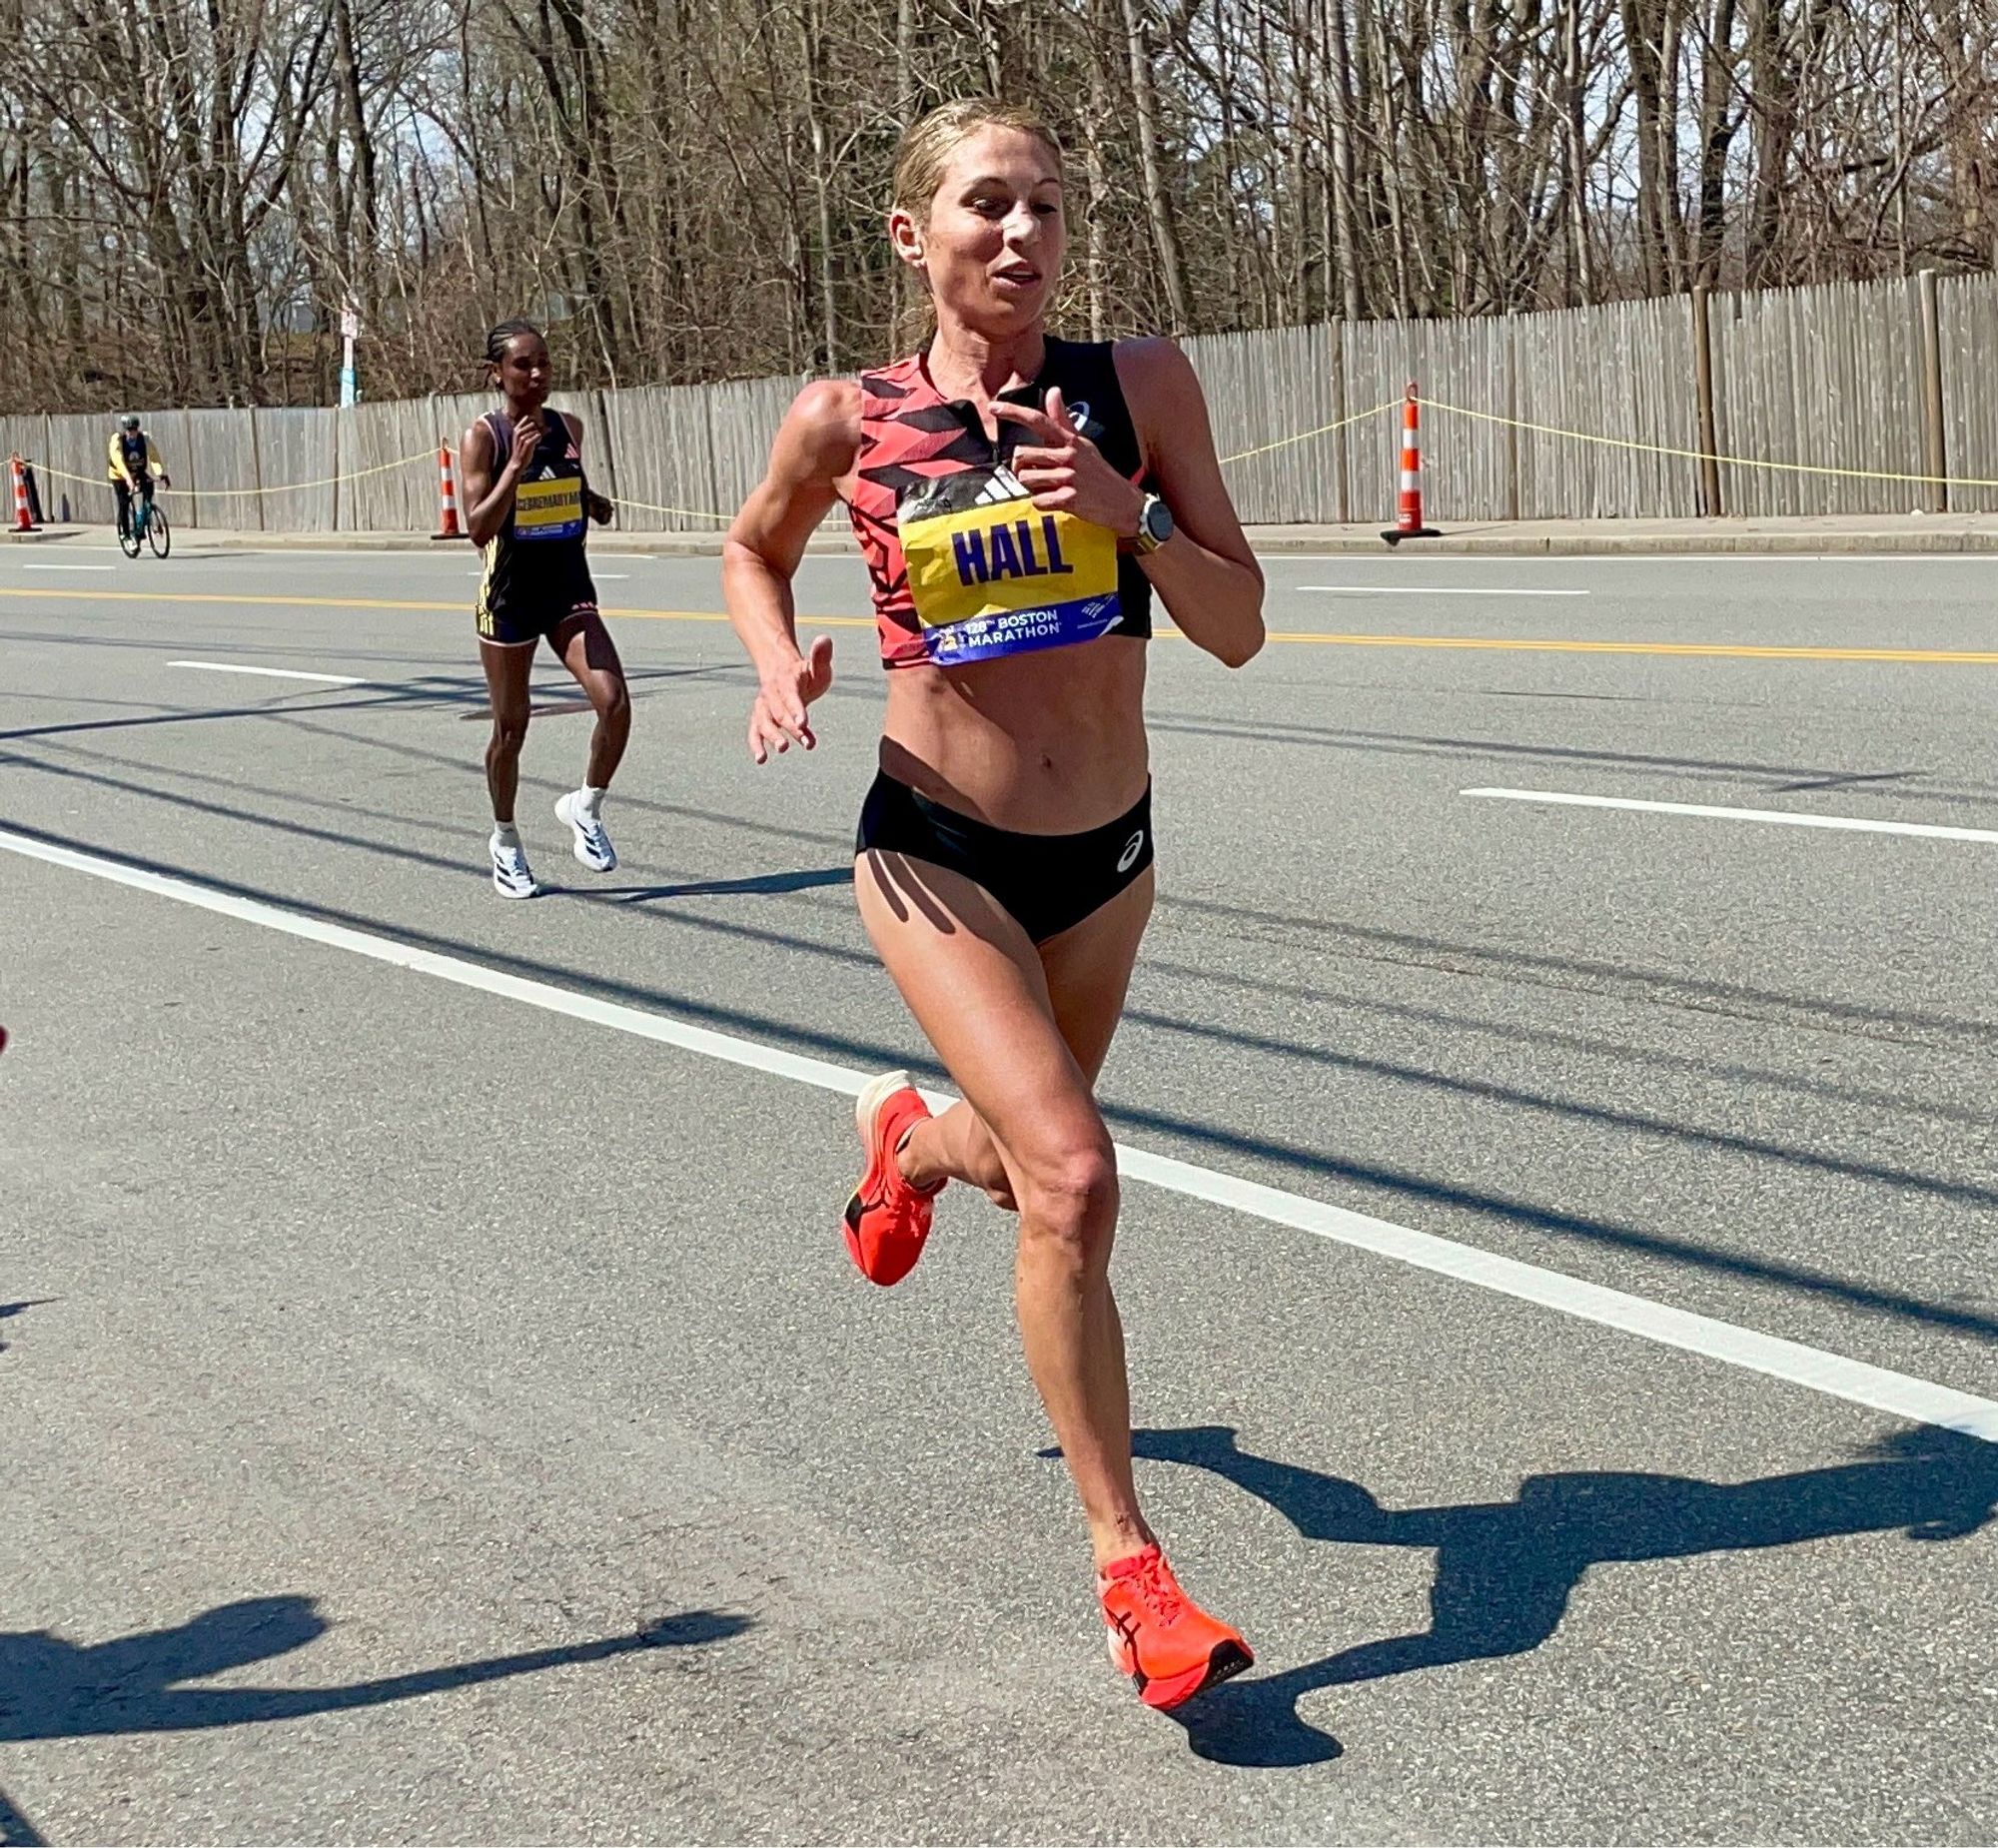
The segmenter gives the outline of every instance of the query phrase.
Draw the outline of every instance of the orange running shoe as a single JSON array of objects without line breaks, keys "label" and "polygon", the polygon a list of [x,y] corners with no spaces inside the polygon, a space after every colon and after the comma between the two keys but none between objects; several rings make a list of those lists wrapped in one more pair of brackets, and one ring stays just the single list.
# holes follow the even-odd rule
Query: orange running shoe
[{"label": "orange running shoe", "polygon": [[866,1160],[863,1176],[844,1213],[846,1245],[855,1265],[871,1282],[885,1287],[899,1282],[918,1262],[931,1229],[934,1199],[944,1182],[919,1190],[901,1176],[896,1158],[910,1130],[932,1115],[904,1070],[886,1074],[867,1085],[856,1100],[856,1121]]},{"label": "orange running shoe", "polygon": [[1156,1709],[1169,1709],[1253,1665],[1254,1656],[1239,1633],[1207,1615],[1183,1592],[1157,1544],[1153,1544],[1100,1570],[1097,1584],[1108,1631],[1109,1654],[1118,1671],[1134,1678],[1143,1701]]}]

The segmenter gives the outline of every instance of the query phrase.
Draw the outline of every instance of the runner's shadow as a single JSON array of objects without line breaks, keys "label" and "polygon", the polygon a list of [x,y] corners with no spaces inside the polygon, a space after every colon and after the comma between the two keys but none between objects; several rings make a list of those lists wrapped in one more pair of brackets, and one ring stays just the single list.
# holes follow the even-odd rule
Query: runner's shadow
[{"label": "runner's shadow", "polygon": [[181,1625],[91,1645],[74,1644],[48,1631],[0,1632],[0,1743],[114,1734],[200,1729],[268,1722],[382,1704],[556,1667],[658,1648],[702,1645],[739,1634],[750,1626],[742,1616],[704,1611],[677,1613],[631,1633],[341,1685],[315,1688],[206,1688],[185,1685],[303,1647],[332,1627],[311,1598],[286,1595],[251,1599],[215,1608]]},{"label": "runner's shadow", "polygon": [[593,886],[586,888],[561,888],[570,896],[625,905],[638,904],[653,900],[697,896],[776,895],[826,887],[850,887],[854,877],[851,863],[827,868],[811,868],[741,877],[641,886]]},{"label": "runner's shadow", "polygon": [[1277,1674],[1227,1683],[1177,1713],[1197,1756],[1247,1766],[1302,1766],[1340,1756],[1339,1743],[1298,1716],[1297,1701],[1310,1692],[1433,1667],[1525,1654],[1553,1636],[1575,1587],[1592,1565],[1788,1545],[1836,1536],[1900,1530],[1909,1541],[1953,1541],[1975,1533],[1998,1513],[1998,1445],[1932,1426],[1898,1433],[1872,1446],[1863,1460],[1736,1483],[1640,1472],[1578,1471],[1527,1477],[1513,1501],[1399,1510],[1383,1508],[1367,1488],[1341,1477],[1242,1450],[1231,1426],[1135,1431],[1135,1454],[1208,1469],[1270,1504],[1309,1539],[1432,1549],[1438,1556],[1427,1631],[1364,1642]]}]

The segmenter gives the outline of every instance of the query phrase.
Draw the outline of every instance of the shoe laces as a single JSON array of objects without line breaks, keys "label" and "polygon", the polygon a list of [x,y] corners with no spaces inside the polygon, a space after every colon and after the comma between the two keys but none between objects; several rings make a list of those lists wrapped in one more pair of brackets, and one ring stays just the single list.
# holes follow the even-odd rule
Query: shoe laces
[{"label": "shoe laces", "polygon": [[1162,1554],[1156,1552],[1146,1556],[1128,1580],[1148,1614],[1162,1625],[1172,1625],[1186,1610],[1187,1601],[1172,1575]]}]

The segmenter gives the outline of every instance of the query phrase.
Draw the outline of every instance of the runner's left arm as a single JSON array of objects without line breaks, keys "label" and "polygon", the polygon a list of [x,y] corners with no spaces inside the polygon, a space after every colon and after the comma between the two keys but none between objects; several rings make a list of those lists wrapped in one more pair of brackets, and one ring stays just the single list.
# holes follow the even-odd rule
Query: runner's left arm
[{"label": "runner's left arm", "polygon": [[1220,467],[1203,390],[1190,362],[1173,340],[1158,338],[1118,343],[1113,358],[1137,427],[1149,476],[1175,518],[1175,536],[1140,560],[1177,626],[1191,641],[1233,668],[1245,665],[1265,645],[1264,575],[1244,533]]}]

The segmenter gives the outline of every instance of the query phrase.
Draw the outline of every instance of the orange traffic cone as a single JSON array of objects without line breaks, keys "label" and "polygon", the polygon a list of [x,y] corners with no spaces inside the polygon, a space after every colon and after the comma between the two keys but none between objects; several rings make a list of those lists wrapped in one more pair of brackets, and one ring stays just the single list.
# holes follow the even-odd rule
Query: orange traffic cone
[{"label": "orange traffic cone", "polygon": [[31,513],[22,459],[16,455],[9,459],[12,476],[15,516],[13,530],[17,532],[31,532],[37,529]]},{"label": "orange traffic cone", "polygon": [[1417,385],[1412,381],[1408,386],[1404,409],[1398,519],[1397,527],[1382,532],[1383,538],[1392,546],[1407,538],[1443,536],[1424,522],[1420,442],[1420,418]]},{"label": "orange traffic cone", "polygon": [[466,536],[461,526],[457,500],[453,455],[448,444],[441,444],[439,454],[441,476],[441,528],[433,534],[435,540],[455,539]]}]

